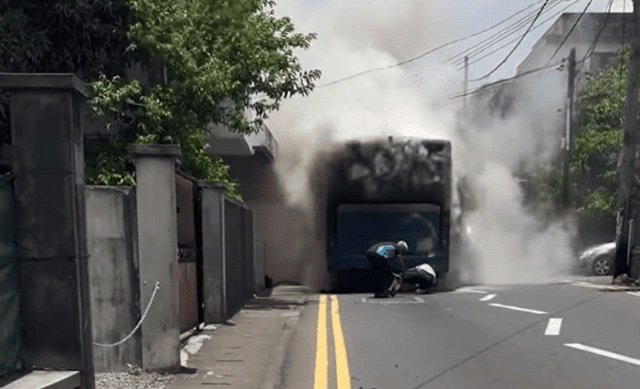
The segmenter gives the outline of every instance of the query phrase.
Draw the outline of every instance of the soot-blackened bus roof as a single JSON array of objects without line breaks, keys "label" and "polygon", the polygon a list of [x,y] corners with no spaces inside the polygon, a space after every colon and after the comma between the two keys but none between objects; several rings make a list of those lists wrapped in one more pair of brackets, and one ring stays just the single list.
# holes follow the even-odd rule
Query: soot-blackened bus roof
[{"label": "soot-blackened bus roof", "polygon": [[451,188],[451,146],[449,141],[421,139],[404,139],[400,140],[380,140],[356,142],[350,142],[342,149],[333,154],[329,161],[330,176],[329,185],[329,202],[335,204],[350,202],[355,203],[433,203],[445,205],[450,204]]}]

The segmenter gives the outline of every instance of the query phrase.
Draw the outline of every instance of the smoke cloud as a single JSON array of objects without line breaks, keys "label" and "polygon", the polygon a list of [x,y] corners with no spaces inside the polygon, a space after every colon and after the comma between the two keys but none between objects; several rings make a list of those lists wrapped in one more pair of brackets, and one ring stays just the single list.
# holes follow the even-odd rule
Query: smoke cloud
[{"label": "smoke cloud", "polygon": [[[557,122],[563,120],[557,109],[562,107],[561,77],[540,87],[533,83],[525,88],[520,100],[527,103],[516,107],[507,119],[491,117],[480,109],[462,122],[459,101],[448,99],[462,89],[462,75],[453,66],[445,64],[444,56],[427,57],[413,64],[366,75],[340,84],[318,88],[308,97],[297,97],[283,103],[281,110],[272,116],[269,126],[279,140],[280,150],[276,166],[283,192],[282,214],[296,210],[301,214],[295,222],[305,221],[307,228],[289,228],[286,222],[273,228],[283,229],[287,241],[303,242],[294,250],[284,242],[273,242],[287,248],[287,258],[298,258],[299,267],[288,266],[286,275],[278,275],[280,257],[268,258],[267,270],[276,278],[297,279],[303,283],[317,287],[326,284],[324,237],[321,220],[313,220],[317,204],[311,176],[319,155],[348,140],[380,137],[389,135],[452,140],[456,179],[466,177],[477,206],[464,217],[471,231],[473,249],[462,258],[452,258],[452,267],[457,266],[464,281],[478,283],[522,283],[545,282],[568,271],[572,258],[570,229],[566,221],[551,223],[543,221],[525,206],[517,174],[533,170],[550,163],[558,150]],[[320,68],[324,74],[320,84],[367,69],[391,64],[460,35],[451,29],[446,10],[446,2],[404,1],[401,8],[396,2],[371,2],[330,0],[318,1],[280,0],[277,9],[278,14],[292,17],[298,31],[318,33],[318,38],[308,51],[298,53],[305,68]],[[548,96],[560,96],[557,101]]]}]

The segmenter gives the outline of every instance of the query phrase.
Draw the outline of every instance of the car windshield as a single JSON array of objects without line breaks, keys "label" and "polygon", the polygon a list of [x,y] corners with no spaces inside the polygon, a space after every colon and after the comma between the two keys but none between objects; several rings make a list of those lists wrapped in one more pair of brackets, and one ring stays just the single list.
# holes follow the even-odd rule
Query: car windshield
[{"label": "car windshield", "polygon": [[[388,240],[398,241],[403,240],[408,243],[410,254],[425,254],[430,252],[439,244],[440,216],[437,206],[430,207],[405,205],[400,207],[396,206],[375,205],[357,208],[346,206],[339,207],[338,226],[338,243],[340,254],[344,256],[355,255],[363,255],[369,247],[376,243]],[[426,212],[420,209],[429,209]]]}]

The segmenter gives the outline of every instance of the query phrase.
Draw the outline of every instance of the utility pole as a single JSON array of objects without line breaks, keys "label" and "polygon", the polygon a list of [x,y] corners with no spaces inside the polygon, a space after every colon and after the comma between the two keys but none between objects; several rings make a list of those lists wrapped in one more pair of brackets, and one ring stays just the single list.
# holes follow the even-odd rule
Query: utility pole
[{"label": "utility pole", "polygon": [[463,88],[464,92],[463,103],[463,107],[466,111],[467,105],[468,94],[469,74],[469,57],[465,55],[464,60],[464,83]]},{"label": "utility pole", "polygon": [[457,119],[457,129],[460,135],[464,134],[468,124],[469,113],[468,112],[468,99],[469,69],[468,56],[465,56],[464,61],[464,72],[463,89],[462,102],[461,113]]},{"label": "utility pole", "polygon": [[575,89],[576,67],[576,49],[572,47],[568,59],[568,80],[567,97],[565,101],[565,132],[563,144],[563,170],[561,190],[561,201],[563,208],[567,208],[570,204],[571,194],[570,167],[573,133],[573,113]]},{"label": "utility pole", "polygon": [[616,255],[614,265],[614,278],[623,274],[629,275],[630,265],[630,255],[632,251],[633,242],[631,238],[633,233],[631,228],[636,212],[634,197],[635,187],[635,158],[637,147],[637,134],[638,126],[637,122],[638,96],[638,79],[640,67],[640,0],[633,0],[633,21],[634,25],[629,68],[624,116],[624,123],[623,144],[620,159],[620,189],[618,205],[619,210],[616,233]]}]

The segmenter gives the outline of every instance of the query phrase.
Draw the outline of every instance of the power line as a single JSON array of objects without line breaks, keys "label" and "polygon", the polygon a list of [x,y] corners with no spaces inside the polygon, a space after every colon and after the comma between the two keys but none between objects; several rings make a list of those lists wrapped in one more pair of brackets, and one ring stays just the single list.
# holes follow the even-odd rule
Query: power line
[{"label": "power line", "polygon": [[519,41],[501,62],[489,72],[483,76],[479,78],[470,81],[479,81],[485,79],[489,77],[499,69],[511,56],[520,45],[524,39],[528,34],[531,30],[540,16],[544,10],[549,1],[550,0],[546,0],[544,4],[541,7],[536,16]]},{"label": "power line", "polygon": [[[462,93],[449,97],[452,99],[460,98],[476,94],[484,90],[510,82],[529,75],[538,73],[549,70],[558,66],[563,67],[562,63],[566,60],[564,58],[562,61],[547,65],[518,74],[510,78],[504,79],[491,84],[482,86],[466,93]],[[602,34],[603,33],[610,18],[614,0],[609,0],[607,5],[605,18],[598,31],[595,38],[590,47],[582,58],[577,63],[579,64],[585,62],[593,53]],[[581,0],[577,0],[558,13],[561,13],[569,7]]]},{"label": "power line", "polygon": [[[606,10],[606,15],[604,20],[599,29],[593,42],[585,54],[579,62],[581,63],[583,62],[592,55],[601,37],[601,36],[605,29],[611,15],[612,8],[613,6],[614,0],[609,0]],[[624,20],[624,13],[623,18]]]},{"label": "power line", "polygon": [[[559,15],[563,13],[577,3],[582,0],[574,0],[574,1],[559,11],[545,19],[539,24],[531,29],[531,31],[537,30],[537,29],[542,27],[549,21],[555,18]],[[470,63],[470,65],[479,62],[484,59],[501,50],[522,38],[520,37],[516,37],[503,45],[476,59]],[[458,70],[462,69],[458,66]]]},{"label": "power line", "polygon": [[[497,36],[492,39],[473,48],[466,54],[469,58],[473,58],[482,54],[493,47],[511,37],[517,34],[519,35],[520,30],[527,27],[532,19],[536,15],[531,15],[531,18],[528,18],[512,28]],[[462,62],[464,57],[456,59],[456,60],[452,62],[456,65],[460,65]],[[545,11],[545,13],[550,10],[549,7]]]},{"label": "power line", "polygon": [[[390,69],[402,66],[420,59],[442,49],[463,41],[473,38],[496,28],[512,19],[512,18],[534,6],[535,4],[524,9],[523,9],[495,24],[480,31],[474,33],[454,40],[435,47],[408,59],[394,64],[374,68],[358,72],[348,76],[341,78],[322,84],[316,86],[316,88],[323,88],[356,78],[367,74]],[[550,0],[545,0],[545,5],[546,3]]]},{"label": "power line", "polygon": [[[529,25],[530,21],[535,17],[535,14],[531,14],[530,16],[524,19],[516,25],[511,28],[507,30],[502,34],[497,35],[493,38],[484,43],[483,43],[476,47],[471,49],[467,56],[472,57],[480,55],[487,50],[510,37],[516,34],[525,27]],[[543,13],[544,14],[551,11],[554,7],[560,5],[562,2],[557,2],[548,6]],[[454,62],[457,66],[461,63],[461,59],[459,59]]]},{"label": "power line", "polygon": [[[624,50],[624,48],[626,41],[626,0],[623,0],[623,8],[622,23],[621,40],[620,44],[621,50]],[[619,73],[622,74],[624,70],[624,61],[620,61]]]},{"label": "power line", "polygon": [[624,45],[626,40],[626,0],[623,0],[623,15],[622,20],[621,45]]},{"label": "power line", "polygon": [[[525,16],[472,46],[467,48],[448,58],[449,61],[459,62],[462,61],[465,56],[471,57],[480,53],[484,50],[496,44],[510,36],[516,33],[527,25],[535,16],[536,12],[532,12]],[[553,0],[546,8],[543,13],[549,12],[561,3],[561,0]],[[531,8],[537,4],[534,4],[528,8]],[[537,3],[542,3],[543,0]]]},{"label": "power line", "polygon": [[578,17],[573,25],[569,31],[565,36],[559,45],[551,56],[548,62],[550,62],[553,58],[560,50],[566,42],[577,26],[581,20],[582,18],[586,13],[591,4],[592,4],[593,0],[589,0],[589,1],[582,12]]},{"label": "power line", "polygon": [[[557,12],[550,16],[544,19],[544,20],[530,30],[532,31],[536,30],[542,27],[548,22],[554,19],[559,15],[563,13],[576,4],[583,0],[575,0]],[[468,64],[471,65],[477,63],[501,50],[522,38],[519,36],[507,42],[499,47],[480,57],[475,59]],[[457,70],[461,70],[464,68],[458,65]],[[422,73],[417,73],[412,76],[414,76]],[[422,76],[418,79],[421,80]]]},{"label": "power line", "polygon": [[461,93],[451,96],[450,95],[450,99],[457,99],[476,94],[486,89],[490,88],[510,82],[518,79],[524,77],[551,69],[551,68],[560,67],[565,60],[559,62],[526,71],[509,78],[503,79],[493,83],[479,87],[473,90],[466,93]]},{"label": "power line", "polygon": [[[508,25],[484,39],[457,53],[446,59],[449,61],[462,58],[480,45],[483,44],[508,31],[510,31],[515,27],[526,25],[527,21],[534,17],[537,11],[533,11],[535,12],[531,12]],[[545,0],[539,0],[538,2],[531,5],[519,11],[512,15],[509,19],[505,19],[504,22],[534,7],[539,4],[540,4]],[[553,0],[557,2],[561,0]]]}]

